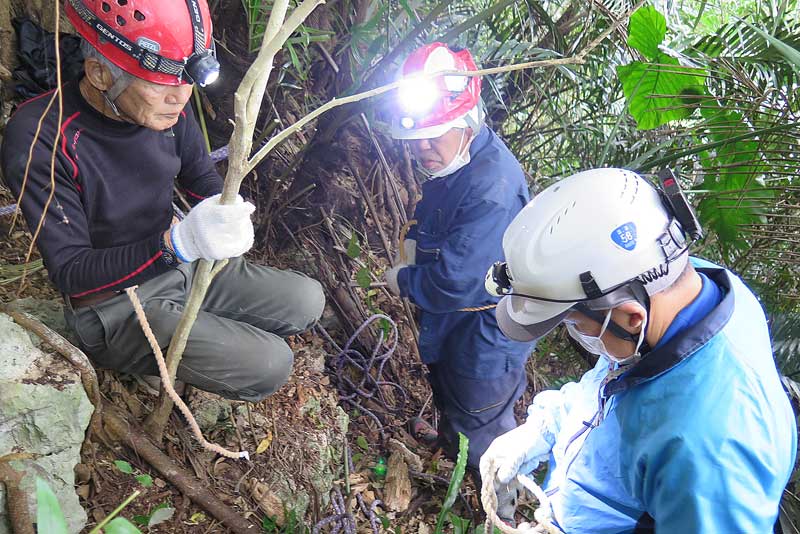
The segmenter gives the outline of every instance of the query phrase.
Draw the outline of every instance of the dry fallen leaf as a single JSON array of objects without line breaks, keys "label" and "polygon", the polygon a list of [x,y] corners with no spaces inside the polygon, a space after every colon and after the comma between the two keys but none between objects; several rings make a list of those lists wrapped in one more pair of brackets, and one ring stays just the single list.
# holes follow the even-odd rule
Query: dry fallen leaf
[{"label": "dry fallen leaf", "polygon": [[261,440],[256,449],[256,454],[261,454],[265,452],[269,447],[272,443],[273,437],[271,430],[267,430],[267,434],[265,438]]}]

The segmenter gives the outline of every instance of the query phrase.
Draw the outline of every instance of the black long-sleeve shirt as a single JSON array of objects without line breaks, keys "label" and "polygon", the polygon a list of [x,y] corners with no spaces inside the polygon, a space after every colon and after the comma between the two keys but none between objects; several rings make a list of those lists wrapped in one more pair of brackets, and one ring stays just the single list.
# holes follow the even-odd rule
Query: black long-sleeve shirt
[{"label": "black long-sleeve shirt", "polygon": [[52,95],[47,93],[22,104],[7,125],[0,154],[3,176],[19,203],[33,233],[51,193],[50,164],[56,132],[61,132],[55,151],[55,191],[37,242],[50,278],[61,292],[74,297],[86,296],[100,291],[117,290],[142,283],[170,269],[161,257],[160,236],[171,224],[174,179],[191,198],[200,199],[221,192],[222,181],[207,153],[202,135],[190,109],[182,113],[176,125],[169,130],[157,131],[105,117],[84,100],[77,81],[64,85],[62,118],[59,125],[57,101],[48,111],[32,155],[28,177],[23,196],[19,198],[30,147],[39,121]]}]

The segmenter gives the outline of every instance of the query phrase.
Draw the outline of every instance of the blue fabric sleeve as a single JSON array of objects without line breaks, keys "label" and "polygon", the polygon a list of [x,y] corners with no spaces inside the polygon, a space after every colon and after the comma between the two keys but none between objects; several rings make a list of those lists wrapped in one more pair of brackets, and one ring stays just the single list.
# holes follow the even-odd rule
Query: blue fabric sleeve
[{"label": "blue fabric sleeve", "polygon": [[[641,497],[645,508],[655,520],[656,532],[684,532],[771,533],[777,514],[776,502],[780,497],[783,481],[777,481],[775,471],[771,465],[769,451],[754,445],[753,433],[759,431],[758,426],[741,420],[743,432],[735,432],[721,439],[710,436],[698,437],[698,432],[687,431],[684,437],[675,437],[652,455],[644,454],[635,471],[640,478]],[[756,437],[755,441],[768,448],[769,443]]]},{"label": "blue fabric sleeve", "polygon": [[437,313],[453,312],[465,307],[478,306],[491,301],[484,284],[486,272],[494,262],[502,259],[501,243],[504,231],[514,216],[509,209],[495,202],[480,198],[464,207],[461,216],[451,228],[441,244],[438,260],[429,264],[408,266],[398,272],[398,282],[401,294],[428,312]]}]

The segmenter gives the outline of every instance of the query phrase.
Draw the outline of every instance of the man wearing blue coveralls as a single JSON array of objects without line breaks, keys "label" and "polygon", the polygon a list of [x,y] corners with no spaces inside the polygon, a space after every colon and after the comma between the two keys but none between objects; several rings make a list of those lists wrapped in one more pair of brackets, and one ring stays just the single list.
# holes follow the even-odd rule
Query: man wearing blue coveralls
[{"label": "man wearing blue coveralls", "polygon": [[[406,244],[407,260],[386,273],[387,283],[394,293],[408,298],[419,308],[419,351],[428,370],[435,403],[442,414],[437,437],[450,453],[458,445],[458,431],[470,438],[468,465],[476,469],[480,456],[495,437],[517,426],[512,409],[527,385],[524,365],[534,346],[531,342],[521,343],[506,338],[497,326],[494,309],[498,299],[487,294],[483,288],[486,269],[503,253],[499,242],[505,228],[530,198],[521,166],[496,134],[483,124],[484,112],[480,97],[480,77],[444,76],[427,79],[414,78],[420,74],[447,70],[468,71],[477,69],[468,50],[455,51],[438,42],[417,49],[404,61],[401,77],[406,83],[399,89],[392,136],[406,141],[419,168],[426,177]],[[413,420],[411,425],[414,436],[431,436],[433,429],[421,420]]]},{"label": "man wearing blue coveralls", "polygon": [[542,460],[550,463],[544,487],[551,501],[547,509],[556,527],[565,532],[587,534],[656,533],[765,534],[772,532],[783,491],[794,465],[797,435],[794,415],[775,366],[764,312],[755,296],[733,272],[689,255],[686,235],[700,236],[699,225],[670,173],[663,175],[663,194],[634,172],[618,169],[594,169],[565,178],[542,191],[513,221],[502,238],[507,264],[497,264],[486,284],[506,295],[496,309],[500,326],[511,338],[531,342],[563,323],[571,337],[600,359],[578,382],[536,395],[523,425],[495,439],[480,461],[483,479],[504,483],[533,470]]}]

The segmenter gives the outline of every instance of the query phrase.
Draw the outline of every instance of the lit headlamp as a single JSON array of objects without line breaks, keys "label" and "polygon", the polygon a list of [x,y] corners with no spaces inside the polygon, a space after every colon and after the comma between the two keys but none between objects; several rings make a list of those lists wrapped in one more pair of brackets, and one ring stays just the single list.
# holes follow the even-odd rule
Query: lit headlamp
[{"label": "lit headlamp", "polygon": [[189,57],[184,68],[183,79],[190,83],[195,83],[201,87],[205,87],[211,84],[218,79],[220,70],[220,65],[215,56],[213,48],[206,50],[200,54],[196,53]]}]

